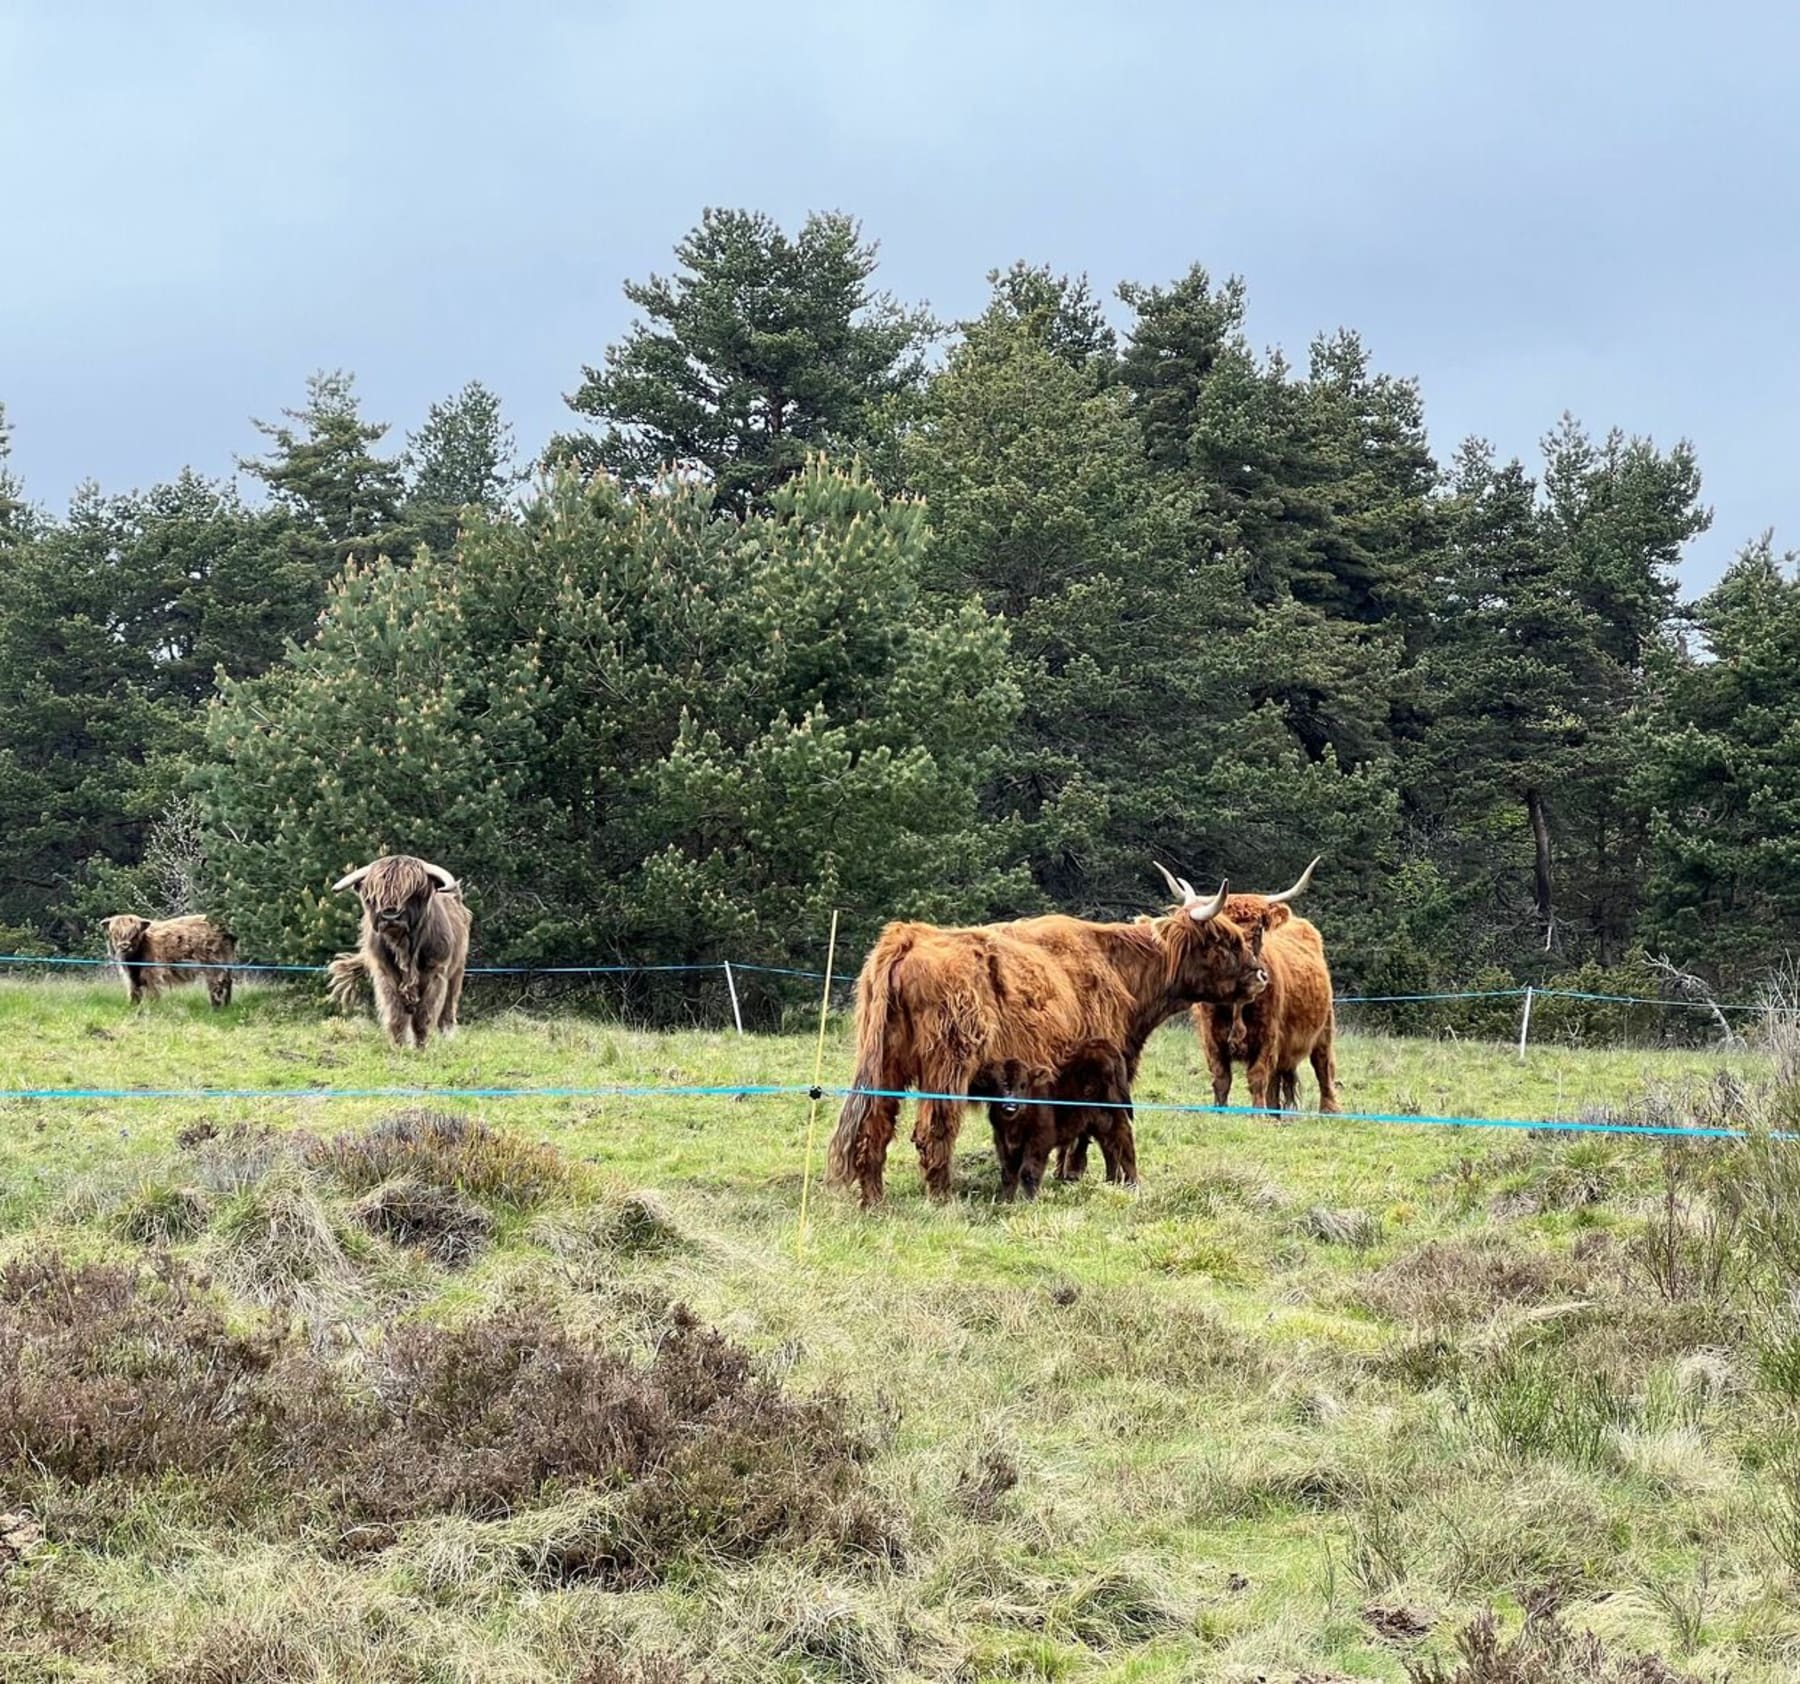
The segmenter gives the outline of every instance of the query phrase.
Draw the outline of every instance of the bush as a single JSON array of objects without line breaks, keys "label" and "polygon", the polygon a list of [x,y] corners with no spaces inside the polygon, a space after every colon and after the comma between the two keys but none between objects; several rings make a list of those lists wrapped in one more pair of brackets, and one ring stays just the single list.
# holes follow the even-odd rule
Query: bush
[{"label": "bush", "polygon": [[481,1207],[454,1190],[402,1176],[371,1190],[351,1208],[351,1217],[371,1233],[385,1237],[397,1245],[418,1251],[451,1269],[465,1265],[482,1251],[495,1230],[492,1217]]},{"label": "bush", "polygon": [[1525,1626],[1512,1641],[1501,1643],[1494,1614],[1482,1613],[1457,1636],[1458,1662],[1452,1671],[1439,1659],[1405,1661],[1408,1684],[1698,1684],[1655,1656],[1611,1654],[1592,1633],[1571,1634],[1541,1598],[1529,1606]]},{"label": "bush", "polygon": [[269,1333],[237,1334],[173,1264],[154,1276],[100,1263],[73,1269],[52,1256],[0,1268],[0,1466],[18,1479],[36,1471],[77,1487],[105,1480],[153,1481],[171,1472],[204,1480],[228,1501],[254,1490],[256,1469],[293,1434],[288,1391],[301,1408],[321,1377],[309,1372],[309,1360]]},{"label": "bush", "polygon": [[466,1194],[515,1210],[530,1210],[567,1190],[573,1178],[570,1167],[551,1147],[492,1130],[483,1123],[459,1115],[420,1108],[400,1112],[364,1131],[342,1134],[328,1141],[312,1141],[305,1147],[307,1164],[327,1173],[352,1194],[365,1194],[387,1183],[403,1181],[449,1194]]},{"label": "bush", "polygon": [[684,1554],[743,1559],[771,1545],[817,1540],[859,1553],[892,1540],[892,1526],[873,1513],[862,1490],[861,1451],[832,1398],[791,1398],[755,1371],[746,1353],[680,1310],[646,1366],[575,1337],[537,1312],[513,1311],[452,1329],[420,1324],[397,1327],[361,1373],[345,1373],[316,1359],[289,1328],[235,1332],[197,1284],[170,1264],[155,1276],[105,1264],[72,1268],[55,1258],[0,1269],[0,1478],[50,1477],[71,1487],[117,1488],[122,1509],[133,1490],[178,1477],[198,1488],[218,1514],[327,1525],[343,1549],[385,1548],[407,1522],[451,1513],[492,1521],[579,1487],[617,1495],[538,1564],[547,1579],[648,1583]]}]

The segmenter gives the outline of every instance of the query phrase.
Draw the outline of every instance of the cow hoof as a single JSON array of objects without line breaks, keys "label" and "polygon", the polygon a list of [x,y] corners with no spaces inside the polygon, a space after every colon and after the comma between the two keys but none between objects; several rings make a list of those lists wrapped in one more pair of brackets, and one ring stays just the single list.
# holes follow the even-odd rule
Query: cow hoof
[{"label": "cow hoof", "polygon": [[457,1032],[457,1026],[453,1024],[445,1027],[440,1027],[438,1033],[441,1040],[452,1040],[456,1038]]}]

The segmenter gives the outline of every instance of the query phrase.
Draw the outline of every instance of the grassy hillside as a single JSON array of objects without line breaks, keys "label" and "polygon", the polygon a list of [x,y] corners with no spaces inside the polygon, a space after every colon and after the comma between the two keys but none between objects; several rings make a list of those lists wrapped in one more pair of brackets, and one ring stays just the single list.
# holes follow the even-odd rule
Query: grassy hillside
[{"label": "grassy hillside", "polygon": [[[806,1099],[607,1097],[437,1105],[495,1132],[396,1116],[395,1099],[15,1101],[0,1110],[0,1572],[0,1676],[178,1680],[1401,1679],[1491,1609],[1506,1641],[1532,1598],[1539,1655],[1587,1627],[1612,1659],[1565,1650],[1555,1672],[1443,1670],[1470,1681],[1611,1677],[1635,1649],[1702,1677],[1779,1680],[1800,1670],[1800,1519],[1784,1376],[1749,1260],[1776,1254],[1765,1205],[1728,1191],[1783,1173],[1771,1147],[1687,1146],[1596,1136],[1148,1112],[1139,1119],[1141,1195],[1088,1182],[1001,1208],[984,1119],[970,1114],[950,1205],[928,1205],[903,1139],[891,1160],[889,1205],[868,1217],[826,1192],[797,1248]],[[566,1017],[476,1016],[456,1042],[410,1056],[291,993],[249,991],[224,1015],[190,992],[133,1015],[107,986],[0,983],[0,1087],[655,1085],[809,1081],[811,1039],[651,1034]],[[1378,1113],[1745,1120],[1767,1110],[1768,1069],[1759,1056],[1602,1052],[1347,1038],[1340,1059],[1348,1107]],[[1207,1093],[1197,1046],[1177,1028],[1151,1046],[1139,1099],[1191,1103]],[[843,1025],[827,1041],[827,1081],[849,1077]]]}]

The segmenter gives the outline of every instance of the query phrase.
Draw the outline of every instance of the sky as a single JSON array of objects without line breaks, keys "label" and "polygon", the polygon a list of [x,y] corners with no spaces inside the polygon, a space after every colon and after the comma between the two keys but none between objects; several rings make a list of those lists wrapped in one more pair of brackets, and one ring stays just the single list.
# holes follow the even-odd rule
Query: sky
[{"label": "sky", "polygon": [[299,402],[311,370],[353,370],[369,414],[405,433],[438,398],[476,377],[498,392],[527,450],[570,421],[563,397],[632,320],[621,282],[670,267],[671,246],[708,205],[763,209],[793,228],[812,210],[850,211],[881,246],[880,284],[949,318],[979,310],[989,270],[1022,258],[1089,275],[1097,288],[1174,279],[1194,263],[1247,280],[1252,340],[1301,360],[1316,332],[1356,328],[1382,370],[1418,378],[1439,456],[1473,433],[1529,461],[1559,415],[1696,446],[1715,523],[1683,562],[1683,585],[1696,592],[1764,528],[1800,547],[1795,405],[1800,390],[1800,106],[1793,97],[1800,10],[1774,1],[1701,7],[1430,0],[1101,5],[859,4],[330,3],[281,8],[159,0],[0,0],[0,397],[14,426],[14,465],[34,501],[59,509],[84,477],[121,491],[195,469],[221,476],[262,444],[250,421]]}]

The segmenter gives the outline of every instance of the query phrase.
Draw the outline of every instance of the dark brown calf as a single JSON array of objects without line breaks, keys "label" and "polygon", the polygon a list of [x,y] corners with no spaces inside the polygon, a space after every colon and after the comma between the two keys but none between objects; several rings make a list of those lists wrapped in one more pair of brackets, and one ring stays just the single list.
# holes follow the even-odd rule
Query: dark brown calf
[{"label": "dark brown calf", "polygon": [[1010,1202],[1020,1191],[1026,1199],[1035,1199],[1052,1151],[1062,1151],[1066,1164],[1071,1146],[1079,1154],[1084,1168],[1086,1141],[1091,1138],[1100,1144],[1108,1181],[1136,1186],[1138,1180],[1130,1098],[1130,1071],[1124,1054],[1105,1042],[1089,1041],[1077,1047],[1060,1071],[1048,1079],[1010,1060],[988,1084],[999,1090],[987,1100],[1001,1174],[1000,1199]]}]

